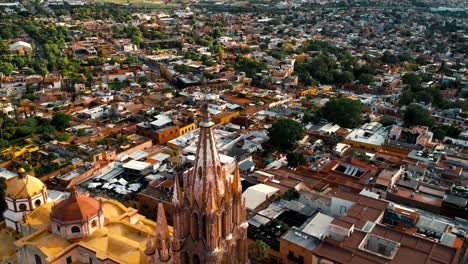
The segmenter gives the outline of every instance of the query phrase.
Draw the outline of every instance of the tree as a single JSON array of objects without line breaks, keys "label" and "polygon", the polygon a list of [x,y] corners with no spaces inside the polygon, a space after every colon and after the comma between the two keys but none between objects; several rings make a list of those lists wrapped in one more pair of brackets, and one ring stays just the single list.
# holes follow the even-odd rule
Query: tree
[{"label": "tree", "polygon": [[302,122],[305,124],[312,122],[314,119],[314,118],[311,113],[310,111],[305,111],[302,119]]},{"label": "tree", "polygon": [[379,121],[383,126],[390,126],[395,124],[395,121],[392,119],[385,117],[383,118]]},{"label": "tree", "polygon": [[374,82],[375,80],[373,76],[370,74],[365,73],[361,74],[358,78],[358,79],[362,84],[367,85],[368,85]]},{"label": "tree", "polygon": [[58,111],[53,114],[53,117],[51,121],[51,125],[52,125],[59,131],[63,131],[67,128],[70,127],[70,121],[72,120],[72,116],[62,112]]},{"label": "tree", "polygon": [[65,132],[63,133],[58,133],[55,135],[55,139],[59,141],[68,141],[70,138],[70,134],[69,134]]},{"label": "tree", "polygon": [[419,105],[415,104],[410,104],[407,108],[404,114],[404,124],[406,127],[410,127],[419,125],[431,127],[433,124],[433,119],[432,119],[430,111]]},{"label": "tree", "polygon": [[297,167],[300,165],[304,164],[306,161],[306,160],[303,154],[294,152],[291,152],[287,154],[287,157],[288,165],[293,167]]},{"label": "tree", "polygon": [[264,70],[267,70],[267,65],[265,62],[254,60],[256,59],[251,59],[244,57],[240,56],[234,65],[235,69],[239,72],[245,72],[247,77],[252,78],[258,73],[259,73]]},{"label": "tree", "polygon": [[5,75],[11,75],[15,69],[15,67],[9,62],[3,61],[1,62],[0,63],[0,72],[1,72]]},{"label": "tree", "polygon": [[82,128],[81,128],[77,130],[77,135],[80,136],[85,136],[87,133],[86,129]]},{"label": "tree", "polygon": [[304,130],[301,124],[291,119],[280,119],[272,125],[272,127],[268,130],[268,134],[273,145],[281,149],[287,150],[293,148],[296,142],[304,137]]},{"label": "tree", "polygon": [[402,78],[403,83],[408,85],[413,91],[417,89],[420,85],[422,81],[422,77],[417,74],[413,73],[406,73]]},{"label": "tree", "polygon": [[395,64],[399,62],[399,58],[395,55],[392,53],[388,51],[386,51],[383,55],[381,59],[383,63],[390,64]]},{"label": "tree", "polygon": [[348,71],[340,71],[337,70],[333,71],[333,77],[335,82],[339,84],[343,84],[352,82],[354,79],[355,78],[352,72]]},{"label": "tree", "polygon": [[320,113],[322,117],[324,117],[329,121],[337,124],[343,127],[350,128],[355,128],[361,124],[361,120],[362,106],[360,102],[356,100],[349,99],[345,97],[340,97],[331,100],[325,104],[325,106],[320,109]]},{"label": "tree", "polygon": [[176,71],[182,74],[186,74],[190,72],[190,67],[188,65],[182,64],[178,64],[180,65],[175,65],[174,68]]},{"label": "tree", "polygon": [[296,200],[300,197],[300,193],[295,189],[293,188],[289,188],[282,196],[281,194],[281,199],[288,200]]},{"label": "tree", "polygon": [[268,244],[267,244],[261,240],[257,240],[253,243],[249,244],[248,253],[250,257],[257,261],[265,261],[268,256],[269,247]]}]

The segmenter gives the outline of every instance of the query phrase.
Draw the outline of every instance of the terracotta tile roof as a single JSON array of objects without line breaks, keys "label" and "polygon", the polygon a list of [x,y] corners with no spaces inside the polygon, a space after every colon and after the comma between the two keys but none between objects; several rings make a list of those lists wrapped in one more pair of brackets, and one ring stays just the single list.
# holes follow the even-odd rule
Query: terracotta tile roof
[{"label": "terracotta tile roof", "polygon": [[62,201],[53,207],[51,213],[51,218],[63,223],[79,221],[86,220],[97,215],[102,210],[100,201],[90,197],[78,194],[75,192],[70,195],[70,197]]}]

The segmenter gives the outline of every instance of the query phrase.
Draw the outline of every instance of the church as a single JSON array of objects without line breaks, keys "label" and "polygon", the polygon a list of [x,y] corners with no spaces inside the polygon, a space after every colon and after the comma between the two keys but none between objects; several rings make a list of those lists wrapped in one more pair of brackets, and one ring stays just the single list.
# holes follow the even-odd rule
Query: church
[{"label": "church", "polygon": [[167,224],[164,207],[159,203],[156,222],[150,220],[139,214],[137,210],[110,199],[94,198],[78,193],[77,188],[72,188],[68,197],[59,201],[49,199],[46,187],[40,180],[20,170],[19,175],[7,188],[6,197],[7,209],[4,214],[5,221],[0,224],[0,262],[5,263],[29,263],[33,264],[60,263],[68,264],[75,263],[145,263],[149,264],[164,263],[176,264],[221,263],[249,263],[247,252],[247,228],[245,202],[242,197],[241,180],[237,166],[232,177],[227,175],[221,165],[213,132],[214,124],[211,120],[206,105],[202,110],[202,119],[200,123],[200,133],[197,152],[194,164],[185,177],[175,175],[173,196],[172,200],[174,208],[174,228]]},{"label": "church", "polygon": [[159,204],[156,230],[154,238],[148,238],[145,254],[148,254],[148,264],[165,263],[189,263],[193,264],[206,263],[248,263],[247,250],[247,228],[245,203],[242,196],[241,180],[237,166],[231,180],[226,176],[226,172],[221,166],[213,132],[214,124],[210,118],[206,104],[202,110],[203,116],[199,125],[200,129],[199,140],[194,165],[189,172],[187,177],[181,180],[176,174],[174,185],[174,193],[172,201],[174,208],[174,236],[170,237],[163,205]]}]

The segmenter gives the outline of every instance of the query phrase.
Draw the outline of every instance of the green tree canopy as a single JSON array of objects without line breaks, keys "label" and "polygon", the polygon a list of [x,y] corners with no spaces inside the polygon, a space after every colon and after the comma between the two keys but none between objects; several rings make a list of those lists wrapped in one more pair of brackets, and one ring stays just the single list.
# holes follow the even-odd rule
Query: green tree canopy
[{"label": "green tree canopy", "polygon": [[267,66],[265,62],[259,61],[241,56],[240,56],[234,65],[235,69],[239,72],[245,72],[247,77],[251,78],[255,76],[258,72],[259,73],[264,70],[267,70]]},{"label": "green tree canopy", "polygon": [[266,259],[267,258],[269,253],[268,252],[269,248],[268,244],[267,244],[261,240],[256,240],[255,242],[250,244],[248,250],[249,256],[254,259],[258,261],[262,261]]},{"label": "green tree canopy", "polygon": [[281,199],[289,200],[296,200],[300,197],[300,193],[295,189],[293,188],[289,188],[282,196],[281,194]]},{"label": "green tree canopy", "polygon": [[273,145],[281,149],[287,150],[293,148],[296,142],[304,137],[304,131],[302,125],[296,121],[289,119],[280,119],[272,125],[272,127],[268,130],[268,134]]},{"label": "green tree canopy", "polygon": [[360,75],[359,75],[358,79],[362,84],[367,85],[368,85],[374,82],[375,80],[373,76],[370,74],[364,73]]},{"label": "green tree canopy", "polygon": [[381,59],[383,63],[390,64],[395,64],[399,63],[399,57],[394,54],[388,51],[386,51],[383,55]]},{"label": "green tree canopy", "polygon": [[59,131],[64,131],[66,128],[70,127],[70,121],[72,120],[72,116],[62,112],[58,111],[53,114],[53,117],[51,121],[51,125],[52,125]]},{"label": "green tree canopy", "polygon": [[433,119],[432,119],[430,111],[419,105],[415,104],[410,104],[407,108],[404,114],[404,124],[406,127],[410,127],[419,125],[431,127],[433,124]]},{"label": "green tree canopy", "polygon": [[409,86],[412,90],[416,90],[420,85],[422,81],[422,77],[417,74],[413,73],[406,73],[406,74],[402,76],[402,79],[403,83],[409,85]]},{"label": "green tree canopy", "polygon": [[325,118],[329,121],[337,124],[343,127],[350,128],[355,128],[361,124],[361,120],[362,106],[359,101],[343,97],[332,99],[328,102],[320,110],[321,116]]},{"label": "green tree canopy", "polygon": [[291,152],[287,154],[287,157],[288,165],[294,167],[298,167],[298,166],[303,164],[306,163],[306,160],[303,154],[294,152]]}]

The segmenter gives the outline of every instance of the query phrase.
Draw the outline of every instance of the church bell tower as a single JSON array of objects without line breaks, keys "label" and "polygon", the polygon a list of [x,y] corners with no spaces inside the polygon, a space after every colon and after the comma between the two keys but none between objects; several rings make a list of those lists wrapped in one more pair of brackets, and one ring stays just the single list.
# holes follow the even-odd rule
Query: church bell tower
[{"label": "church bell tower", "polygon": [[[241,179],[237,165],[233,177],[226,177],[226,171],[222,168],[217,149],[213,130],[214,124],[210,118],[207,103],[202,108],[203,117],[199,125],[200,129],[199,139],[194,166],[189,172],[188,177],[181,179],[176,174],[174,184],[173,204],[174,208],[174,230],[171,242],[169,245],[166,233],[157,229],[166,229],[162,225],[167,226],[166,222],[160,223],[160,210],[164,215],[164,209],[161,204],[158,209],[158,221],[156,229],[156,236],[154,241],[148,240],[147,252],[149,263],[177,263],[188,264],[211,263],[223,263],[230,264],[249,263],[247,253],[247,228],[245,202],[242,197]],[[163,252],[169,252],[170,248],[170,257]]]}]

